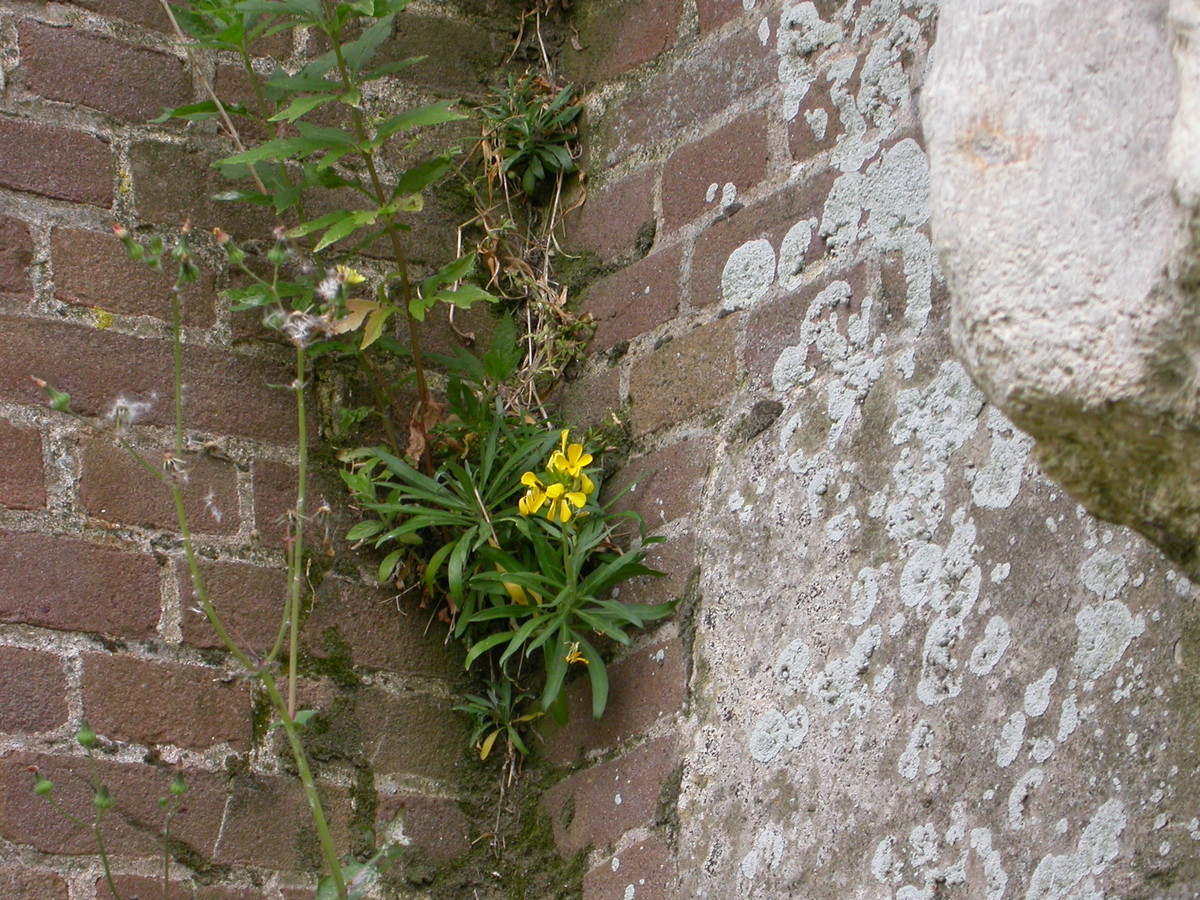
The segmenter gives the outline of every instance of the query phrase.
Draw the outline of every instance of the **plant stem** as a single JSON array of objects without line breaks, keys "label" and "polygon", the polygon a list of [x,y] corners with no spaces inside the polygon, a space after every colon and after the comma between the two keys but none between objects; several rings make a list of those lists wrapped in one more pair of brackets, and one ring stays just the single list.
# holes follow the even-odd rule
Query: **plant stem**
[{"label": "plant stem", "polygon": [[303,541],[306,510],[306,487],[308,462],[307,421],[304,389],[306,377],[306,353],[304,347],[298,345],[296,353],[296,380],[294,386],[296,396],[298,439],[298,467],[295,517],[291,537],[290,562],[288,577],[290,625],[288,673],[288,697],[287,708],[289,718],[294,718],[296,710],[301,585],[303,577]]}]

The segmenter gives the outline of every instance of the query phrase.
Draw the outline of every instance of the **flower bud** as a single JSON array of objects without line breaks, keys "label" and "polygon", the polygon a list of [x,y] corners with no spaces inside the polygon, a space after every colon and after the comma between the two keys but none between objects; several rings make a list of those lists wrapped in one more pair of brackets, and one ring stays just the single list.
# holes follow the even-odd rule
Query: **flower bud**
[{"label": "flower bud", "polygon": [[48,797],[51,793],[54,786],[51,781],[35,771],[35,782],[34,791],[37,796],[44,797]]},{"label": "flower bud", "polygon": [[93,799],[93,803],[97,810],[102,811],[110,809],[116,802],[105,785],[101,785],[97,790]]},{"label": "flower bud", "polygon": [[81,728],[76,737],[79,744],[86,748],[91,748],[96,744],[97,738],[95,734],[85,719],[82,724]]},{"label": "flower bud", "polygon": [[182,773],[177,773],[171,784],[170,789],[171,794],[177,797],[181,797],[187,792],[188,787],[183,778]]}]

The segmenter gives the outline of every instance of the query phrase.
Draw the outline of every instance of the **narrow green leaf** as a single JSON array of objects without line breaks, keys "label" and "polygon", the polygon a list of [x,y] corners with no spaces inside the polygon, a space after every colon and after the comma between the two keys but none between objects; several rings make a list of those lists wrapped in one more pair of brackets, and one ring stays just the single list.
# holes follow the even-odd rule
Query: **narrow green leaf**
[{"label": "narrow green leaf", "polygon": [[377,520],[368,520],[356,524],[346,533],[346,540],[351,541],[356,541],[371,537],[382,531],[384,527],[383,523]]},{"label": "narrow green leaf", "polygon": [[373,143],[377,145],[387,138],[396,133],[418,127],[427,126],[462,120],[467,118],[452,108],[458,101],[450,100],[427,106],[406,110],[379,123],[376,128],[376,138]]},{"label": "narrow green leaf", "polygon": [[[354,75],[358,75],[369,60],[374,56],[378,49],[391,35],[395,15],[387,15],[382,17],[371,26],[357,39],[346,44],[342,48],[343,57]],[[372,9],[362,14],[369,15],[373,12],[374,0],[367,0]]]},{"label": "narrow green leaf", "polygon": [[292,122],[324,104],[336,99],[332,94],[315,94],[296,98],[289,106],[270,117],[268,121],[279,122],[277,121]]}]

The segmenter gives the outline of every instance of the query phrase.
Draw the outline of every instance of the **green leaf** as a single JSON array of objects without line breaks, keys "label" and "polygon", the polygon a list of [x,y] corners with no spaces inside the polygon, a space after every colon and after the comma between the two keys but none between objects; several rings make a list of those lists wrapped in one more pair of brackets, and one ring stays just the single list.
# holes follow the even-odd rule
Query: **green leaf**
[{"label": "green leaf", "polygon": [[497,302],[497,298],[476,285],[467,283],[452,291],[439,291],[433,299],[440,302],[463,308],[468,308],[477,302]]},{"label": "green leaf", "polygon": [[472,645],[465,658],[464,669],[469,669],[473,662],[489,650],[511,639],[513,635],[512,630],[489,635]]},{"label": "green leaf", "polygon": [[[357,39],[346,44],[342,48],[343,57],[354,75],[358,75],[369,60],[374,56],[378,49],[391,35],[395,15],[387,15],[382,17],[371,26]],[[362,14],[372,15],[375,0],[365,0],[372,8]]]},{"label": "green leaf", "polygon": [[602,716],[607,704],[609,689],[609,682],[605,666],[600,656],[592,645],[581,637],[579,643],[582,654],[589,660],[588,673],[591,684],[592,700],[592,715],[595,720],[599,720]]},{"label": "green leaf", "polygon": [[324,104],[336,99],[332,94],[315,94],[314,95],[304,96],[296,99],[284,109],[271,116],[268,121],[276,122],[280,121],[293,122],[306,114]]},{"label": "green leaf", "polygon": [[259,162],[268,161],[282,162],[297,158],[303,158],[325,149],[326,143],[319,139],[304,137],[289,137],[269,140],[260,145],[219,160],[213,163],[213,167],[220,168],[242,165],[252,165]]},{"label": "green leaf", "polygon": [[398,180],[392,193],[392,199],[407,194],[418,194],[426,187],[440,179],[451,168],[452,158],[450,152],[422,162],[405,171]]},{"label": "green leaf", "polygon": [[396,133],[418,127],[427,126],[462,120],[467,118],[452,108],[458,101],[450,100],[427,106],[404,111],[379,123],[376,128],[376,137],[372,144],[377,147],[387,138]]},{"label": "green leaf", "polygon": [[355,211],[330,228],[329,228],[314,247],[314,252],[319,252],[330,245],[352,233],[359,228],[373,224],[379,212],[375,210]]},{"label": "green leaf", "polygon": [[408,551],[404,548],[400,548],[389,553],[380,564],[377,575],[378,581],[385,584],[389,582],[400,559]]},{"label": "green leaf", "polygon": [[483,742],[480,749],[480,760],[485,761],[490,754],[496,740],[501,733],[503,729],[495,729]]},{"label": "green leaf", "polygon": [[289,229],[287,233],[289,237],[301,237],[316,231],[334,226],[352,215],[352,211],[346,210],[337,210]]},{"label": "green leaf", "polygon": [[293,718],[293,722],[297,725],[303,728],[316,714],[316,710],[306,709],[301,709],[296,712]]},{"label": "green leaf", "polygon": [[[150,120],[150,124],[160,124],[173,119],[182,119],[190,121],[201,121],[218,116],[220,112],[215,102],[211,100],[172,108],[165,108],[162,114],[154,119]],[[246,108],[240,104],[224,104],[226,111],[232,114],[241,115],[247,114]]]},{"label": "green leaf", "polygon": [[337,128],[316,125],[303,122],[296,122],[295,126],[302,136],[309,139],[321,141],[324,146],[330,149],[340,147],[353,150],[358,148],[357,140],[354,135]]},{"label": "green leaf", "polygon": [[377,520],[368,520],[356,524],[346,533],[346,540],[351,541],[356,541],[371,537],[383,530],[383,523]]},{"label": "green leaf", "polygon": [[504,382],[515,372],[523,356],[522,348],[518,342],[515,322],[511,315],[506,314],[498,320],[489,349],[482,359],[483,365],[487,375],[495,382]]},{"label": "green leaf", "polygon": [[437,289],[446,284],[458,281],[470,274],[475,264],[475,254],[471,253],[463,256],[446,265],[422,282],[421,289],[422,294],[427,296],[433,294]]},{"label": "green leaf", "polygon": [[418,56],[383,64],[362,73],[359,80],[364,83],[376,80],[397,73],[413,66],[424,60],[426,56]]}]

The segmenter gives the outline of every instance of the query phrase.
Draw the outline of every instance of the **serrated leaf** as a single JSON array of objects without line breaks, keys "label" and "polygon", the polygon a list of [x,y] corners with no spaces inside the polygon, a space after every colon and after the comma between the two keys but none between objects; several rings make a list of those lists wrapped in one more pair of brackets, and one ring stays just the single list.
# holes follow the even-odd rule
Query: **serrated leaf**
[{"label": "serrated leaf", "polygon": [[374,210],[355,211],[328,229],[318,242],[314,248],[314,252],[319,252],[330,245],[354,232],[358,228],[373,224],[379,213]]},{"label": "serrated leaf", "polygon": [[497,298],[483,289],[473,284],[465,284],[454,290],[450,291],[440,291],[431,298],[437,302],[445,303],[462,308],[468,308],[477,302],[497,302]]},{"label": "serrated leaf", "polygon": [[360,77],[360,81],[364,83],[376,80],[397,73],[413,66],[428,58],[422,55],[380,65],[363,73]]}]

